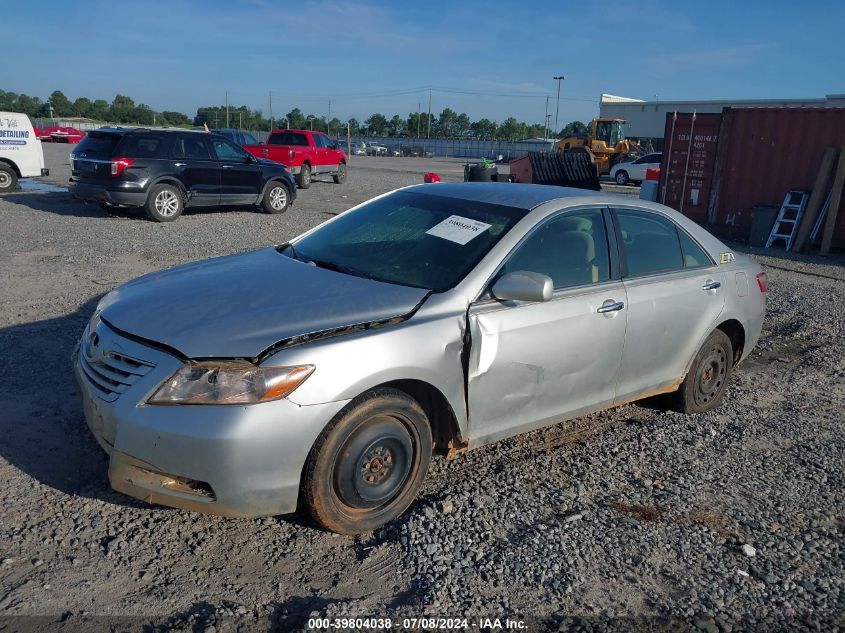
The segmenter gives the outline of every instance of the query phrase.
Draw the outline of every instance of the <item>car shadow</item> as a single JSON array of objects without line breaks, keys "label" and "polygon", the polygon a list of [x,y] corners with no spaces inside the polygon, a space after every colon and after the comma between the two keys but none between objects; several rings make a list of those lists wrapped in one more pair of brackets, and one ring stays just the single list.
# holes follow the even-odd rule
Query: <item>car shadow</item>
[{"label": "car shadow", "polygon": [[71,364],[71,353],[100,297],[91,299],[74,312],[60,317],[0,327],[0,349],[4,362],[0,367],[0,378],[3,388],[0,398],[0,455],[11,465],[41,484],[69,495],[101,500],[120,505],[138,507],[134,500],[112,491],[107,480],[108,458],[88,430],[76,391]]},{"label": "car shadow", "polygon": [[21,192],[4,195],[2,200],[30,208],[36,211],[52,213],[63,216],[90,217],[108,217],[106,211],[97,204],[85,203],[74,198],[71,194],[64,192]]}]

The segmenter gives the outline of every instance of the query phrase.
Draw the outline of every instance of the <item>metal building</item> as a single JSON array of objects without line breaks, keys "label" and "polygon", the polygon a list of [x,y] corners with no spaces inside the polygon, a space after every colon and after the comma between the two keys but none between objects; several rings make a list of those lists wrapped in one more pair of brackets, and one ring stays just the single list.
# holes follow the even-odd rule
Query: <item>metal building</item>
[{"label": "metal building", "polygon": [[794,99],[719,100],[685,101],[658,100],[647,101],[606,94],[602,94],[600,104],[600,116],[624,119],[628,122],[626,128],[626,135],[631,138],[651,141],[655,149],[662,148],[666,114],[676,112],[690,113],[695,112],[699,114],[709,113],[720,114],[725,107],[734,108],[826,108],[845,107],[845,94],[832,94],[822,98]]}]

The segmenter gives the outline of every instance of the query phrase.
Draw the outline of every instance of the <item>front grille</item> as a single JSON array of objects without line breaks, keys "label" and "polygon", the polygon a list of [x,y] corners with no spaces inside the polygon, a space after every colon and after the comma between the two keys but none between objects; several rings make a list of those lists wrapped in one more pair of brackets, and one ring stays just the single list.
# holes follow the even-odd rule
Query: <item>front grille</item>
[{"label": "front grille", "polygon": [[153,364],[113,351],[105,351],[92,357],[89,347],[84,344],[80,347],[79,358],[79,364],[88,382],[93,388],[97,396],[108,402],[112,402],[122,393],[153,368]]}]

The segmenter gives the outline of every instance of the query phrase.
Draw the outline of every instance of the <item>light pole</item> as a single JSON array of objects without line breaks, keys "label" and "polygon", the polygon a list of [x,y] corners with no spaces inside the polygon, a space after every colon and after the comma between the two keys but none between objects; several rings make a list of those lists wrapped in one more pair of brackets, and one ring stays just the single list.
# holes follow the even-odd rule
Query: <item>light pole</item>
[{"label": "light pole", "polygon": [[316,118],[312,115],[309,115],[307,118],[310,124],[310,128],[312,132],[313,130],[313,119]]},{"label": "light pole", "polygon": [[560,130],[558,118],[559,110],[560,93],[561,81],[565,79],[565,76],[561,75],[559,76],[555,76],[552,78],[558,82],[557,99],[556,111],[555,116],[555,136],[556,138]]}]

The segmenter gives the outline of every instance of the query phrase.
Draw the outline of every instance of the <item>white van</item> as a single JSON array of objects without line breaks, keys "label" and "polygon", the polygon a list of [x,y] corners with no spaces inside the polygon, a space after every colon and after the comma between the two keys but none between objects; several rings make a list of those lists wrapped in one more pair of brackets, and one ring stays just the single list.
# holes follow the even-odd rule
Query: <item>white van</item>
[{"label": "white van", "polygon": [[0,193],[6,193],[15,190],[19,178],[49,175],[49,170],[45,168],[42,146],[27,115],[22,113],[0,112]]}]

